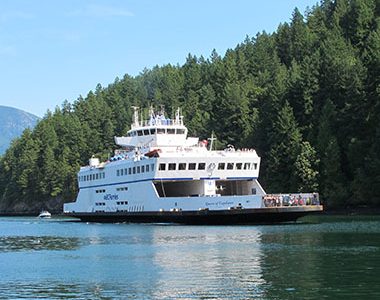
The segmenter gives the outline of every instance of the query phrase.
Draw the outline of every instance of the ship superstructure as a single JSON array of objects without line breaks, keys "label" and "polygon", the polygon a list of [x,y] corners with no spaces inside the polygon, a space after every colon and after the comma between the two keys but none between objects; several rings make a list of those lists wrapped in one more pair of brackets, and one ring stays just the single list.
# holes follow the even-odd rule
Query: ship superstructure
[{"label": "ship superstructure", "polygon": [[[316,194],[271,195],[276,201],[268,201],[269,197],[258,182],[260,163],[260,158],[254,149],[236,149],[230,145],[225,150],[212,150],[213,137],[210,142],[193,137],[188,137],[188,131],[178,109],[173,119],[166,118],[164,111],[156,113],[151,108],[149,120],[139,121],[139,110],[135,106],[133,124],[125,137],[115,137],[115,143],[121,147],[109,161],[100,163],[97,158],[91,158],[89,166],[82,167],[78,174],[79,191],[76,202],[64,204],[64,213],[88,221],[173,222],[202,224],[249,223],[293,220],[307,212],[323,210]],[[286,196],[304,199],[295,205],[285,205]]]}]

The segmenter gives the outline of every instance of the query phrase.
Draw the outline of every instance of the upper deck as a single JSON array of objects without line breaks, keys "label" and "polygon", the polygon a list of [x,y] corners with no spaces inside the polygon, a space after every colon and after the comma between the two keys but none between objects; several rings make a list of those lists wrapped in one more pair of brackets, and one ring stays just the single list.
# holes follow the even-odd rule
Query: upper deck
[{"label": "upper deck", "polygon": [[183,116],[180,116],[179,109],[177,111],[174,119],[166,118],[164,112],[154,113],[153,109],[150,110],[150,119],[139,121],[138,110],[135,106],[134,115],[134,120],[129,131],[128,131],[126,136],[120,137],[115,137],[115,143],[120,146],[128,148],[143,147],[173,147],[180,146],[184,147],[197,145],[199,138],[188,138],[187,135],[188,131],[186,127],[183,123]]}]

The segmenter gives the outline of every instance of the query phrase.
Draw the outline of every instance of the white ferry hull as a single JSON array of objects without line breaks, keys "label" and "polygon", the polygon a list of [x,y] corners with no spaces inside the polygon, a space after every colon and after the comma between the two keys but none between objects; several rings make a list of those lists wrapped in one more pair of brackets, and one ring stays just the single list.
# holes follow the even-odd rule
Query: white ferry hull
[{"label": "white ferry hull", "polygon": [[173,223],[195,225],[204,225],[259,224],[270,224],[297,221],[295,220],[308,214],[322,212],[323,208],[321,205],[313,205],[309,206],[285,207],[255,208],[257,209],[239,209],[217,210],[185,211],[173,211],[151,212],[147,211],[141,212],[123,212],[67,213],[67,215],[78,218],[82,221],[89,222],[120,222],[143,223]]}]

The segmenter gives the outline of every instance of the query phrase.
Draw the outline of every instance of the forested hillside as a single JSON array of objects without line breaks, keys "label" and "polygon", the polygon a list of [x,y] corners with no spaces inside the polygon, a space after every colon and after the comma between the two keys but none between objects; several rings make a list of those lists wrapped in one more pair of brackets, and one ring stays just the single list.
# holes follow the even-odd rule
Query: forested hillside
[{"label": "forested hillside", "polygon": [[289,23],[280,24],[276,32],[270,34],[263,32],[245,40],[222,56],[214,51],[209,58],[188,55],[185,65],[179,66],[167,65],[143,71],[138,77],[125,76],[106,87],[99,86],[85,97],[80,97],[72,103],[66,102],[53,112],[48,112],[33,131],[27,130],[15,142],[0,160],[0,211],[17,207],[21,201],[32,207],[51,199],[74,200],[77,191],[76,172],[94,154],[106,158],[114,148],[113,137],[127,133],[131,121],[132,105],[143,107],[164,105],[170,115],[180,106],[191,135],[207,138],[214,132],[218,139],[217,144],[222,148],[229,143],[239,147],[254,147],[262,158],[260,181],[267,192],[319,191],[329,208],[364,205],[380,206],[380,0],[325,0],[303,14],[295,9]]}]

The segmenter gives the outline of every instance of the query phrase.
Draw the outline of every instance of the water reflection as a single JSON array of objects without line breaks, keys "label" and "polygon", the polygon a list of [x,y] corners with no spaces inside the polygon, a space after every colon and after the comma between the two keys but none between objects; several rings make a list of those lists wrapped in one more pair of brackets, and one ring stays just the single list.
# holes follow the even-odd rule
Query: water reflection
[{"label": "water reflection", "polygon": [[13,252],[18,251],[41,250],[71,250],[79,248],[80,242],[78,238],[71,237],[43,236],[7,236],[3,237],[0,237],[0,252]]},{"label": "water reflection", "polygon": [[118,293],[118,291],[112,288],[107,288],[107,286],[100,284],[76,283],[68,284],[64,284],[57,282],[46,281],[44,282],[36,282],[32,284],[28,282],[23,283],[15,282],[4,285],[0,284],[0,299],[34,299],[38,298],[47,299],[113,299],[117,298],[122,299],[133,299],[133,293]]},{"label": "water reflection", "polygon": [[0,217],[0,272],[8,275],[0,277],[0,299],[7,298],[90,299],[287,299],[362,299],[380,299],[380,288],[377,284],[380,258],[380,221],[313,224],[262,226],[174,226],[115,224],[97,224],[40,222],[31,224],[24,220],[20,222],[16,219],[2,221]]},{"label": "water reflection", "polygon": [[160,245],[160,250],[155,254],[153,262],[161,267],[163,275],[157,278],[158,289],[152,294],[153,298],[161,299],[172,298],[187,298],[238,299],[257,298],[263,295],[265,282],[263,278],[261,266],[263,255],[261,248],[261,231],[254,227],[239,228],[238,233],[234,227],[226,227],[220,228],[216,227],[203,233],[198,231],[190,231],[190,235],[186,232],[189,228],[179,231],[163,230],[159,228],[155,230],[154,243]]},{"label": "water reflection", "polygon": [[265,297],[269,299],[336,299],[340,298],[351,299],[359,299],[363,294],[368,299],[379,299],[380,294],[376,280],[377,275],[373,267],[379,259],[378,254],[380,249],[379,228],[372,233],[371,224],[353,223],[332,224],[303,225],[297,228],[297,226],[289,228],[279,227],[263,235],[261,241],[264,254],[262,263],[263,277],[267,283]]}]

